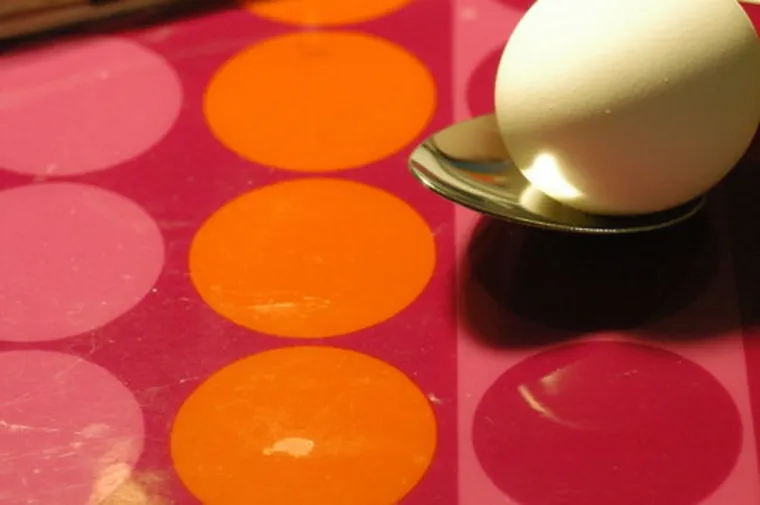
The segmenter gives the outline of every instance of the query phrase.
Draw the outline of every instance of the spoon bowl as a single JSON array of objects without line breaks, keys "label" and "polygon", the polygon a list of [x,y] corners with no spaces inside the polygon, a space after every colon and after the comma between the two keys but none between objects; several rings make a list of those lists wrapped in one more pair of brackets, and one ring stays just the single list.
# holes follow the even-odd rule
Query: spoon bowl
[{"label": "spoon bowl", "polygon": [[706,198],[702,196],[675,208],[652,214],[629,216],[604,216],[585,213],[557,202],[532,186],[513,163],[501,139],[495,116],[490,114],[457,123],[433,135],[415,149],[409,159],[409,170],[423,185],[452,202],[493,217],[529,226],[564,232],[591,234],[621,234],[651,231],[674,225],[691,217],[703,207]]}]

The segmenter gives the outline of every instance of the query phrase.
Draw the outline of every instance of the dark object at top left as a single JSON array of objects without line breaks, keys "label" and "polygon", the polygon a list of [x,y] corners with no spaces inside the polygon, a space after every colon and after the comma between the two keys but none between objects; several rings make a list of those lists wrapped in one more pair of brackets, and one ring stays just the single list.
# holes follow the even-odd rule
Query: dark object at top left
[{"label": "dark object at top left", "polygon": [[163,20],[169,17],[191,13],[231,3],[225,0],[0,0],[0,42],[5,43],[72,31],[72,30],[113,28],[115,23],[145,23]]}]

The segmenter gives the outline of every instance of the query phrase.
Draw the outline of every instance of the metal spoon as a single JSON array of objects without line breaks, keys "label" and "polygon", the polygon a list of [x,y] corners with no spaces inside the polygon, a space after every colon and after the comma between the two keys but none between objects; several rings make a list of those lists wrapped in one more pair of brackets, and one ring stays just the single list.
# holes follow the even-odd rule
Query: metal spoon
[{"label": "metal spoon", "polygon": [[650,231],[674,225],[694,215],[704,205],[705,197],[700,197],[676,208],[652,214],[632,216],[603,216],[588,214],[566,206],[550,198],[534,187],[530,183],[513,164],[501,139],[494,115],[490,114],[457,123],[433,135],[414,150],[409,161],[410,170],[422,184],[450,201],[490,216],[531,226],[559,231],[590,234],[620,234]]}]

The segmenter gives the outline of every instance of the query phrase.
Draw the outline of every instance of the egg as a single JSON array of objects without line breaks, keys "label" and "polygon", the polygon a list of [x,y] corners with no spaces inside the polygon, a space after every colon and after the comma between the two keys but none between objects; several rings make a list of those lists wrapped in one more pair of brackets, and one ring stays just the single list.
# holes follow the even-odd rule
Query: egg
[{"label": "egg", "polygon": [[566,205],[592,214],[629,215],[651,213],[675,207],[707,192],[729,173],[750,145],[760,120],[760,41],[746,13],[736,0],[538,0],[522,18],[504,49],[496,76],[495,109],[501,136],[515,164],[535,188]]}]

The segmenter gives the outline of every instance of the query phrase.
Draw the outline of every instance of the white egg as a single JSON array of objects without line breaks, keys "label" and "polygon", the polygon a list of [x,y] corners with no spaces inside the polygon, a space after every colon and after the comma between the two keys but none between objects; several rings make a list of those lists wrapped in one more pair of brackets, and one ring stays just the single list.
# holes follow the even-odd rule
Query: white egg
[{"label": "white egg", "polygon": [[730,171],[749,146],[760,122],[760,40],[745,12],[736,0],[538,0],[519,23],[503,52],[496,81],[496,113],[503,140],[516,165],[533,185],[554,199],[581,210],[601,214],[644,214],[674,207],[708,191]]}]

